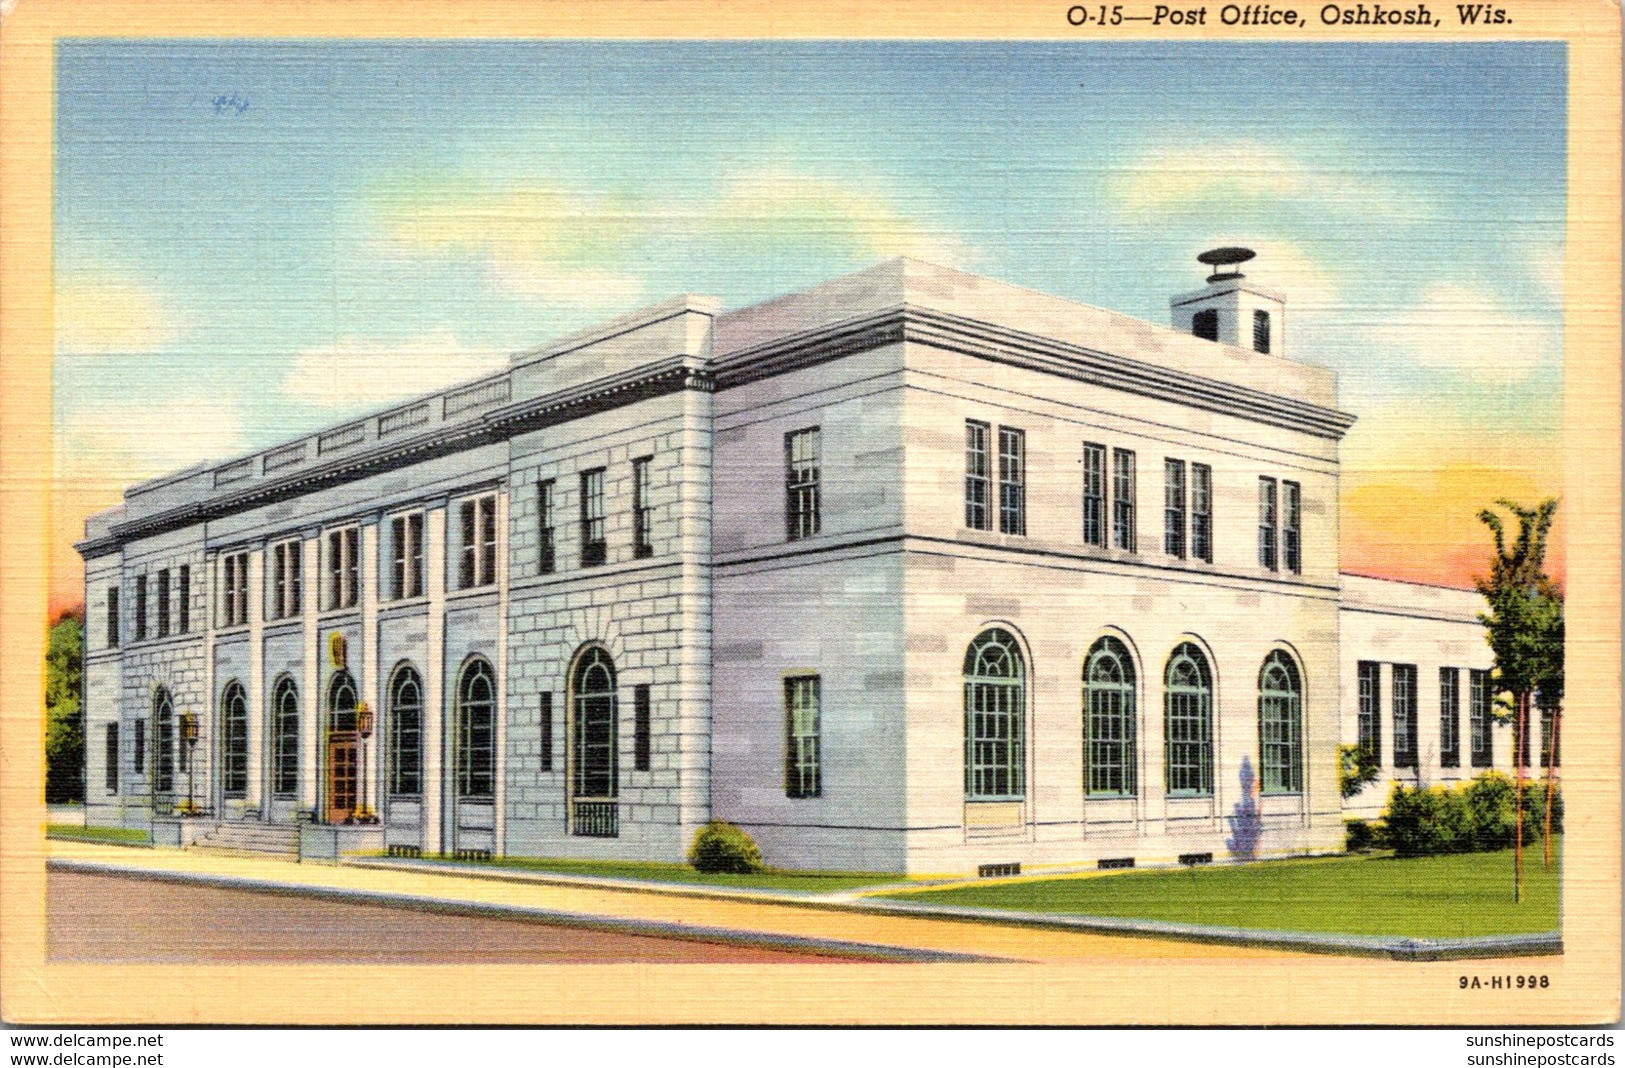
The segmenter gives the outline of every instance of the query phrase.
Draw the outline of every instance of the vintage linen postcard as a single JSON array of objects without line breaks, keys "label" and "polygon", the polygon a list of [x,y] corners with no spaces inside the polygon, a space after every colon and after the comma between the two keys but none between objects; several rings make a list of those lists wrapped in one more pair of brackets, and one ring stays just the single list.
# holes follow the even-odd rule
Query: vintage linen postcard
[{"label": "vintage linen postcard", "polygon": [[1609,3],[1030,3],[975,10],[927,4],[76,4],[6,0],[0,25],[3,216],[3,1014],[10,1023],[1588,1024],[1619,1014],[1619,7]]}]

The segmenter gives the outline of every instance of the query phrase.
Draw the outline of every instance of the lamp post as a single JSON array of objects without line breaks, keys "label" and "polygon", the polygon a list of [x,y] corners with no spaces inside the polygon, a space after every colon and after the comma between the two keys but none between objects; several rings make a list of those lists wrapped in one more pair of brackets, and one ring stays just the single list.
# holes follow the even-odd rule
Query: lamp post
[{"label": "lamp post", "polygon": [[182,712],[179,717],[181,739],[186,748],[186,768],[188,783],[188,792],[186,811],[188,815],[195,814],[194,789],[194,751],[199,738],[198,718],[194,712]]},{"label": "lamp post", "polygon": [[374,720],[372,711],[368,703],[364,701],[357,704],[356,715],[357,732],[361,742],[360,747],[360,774],[356,792],[358,809],[355,813],[357,823],[369,821],[370,814],[365,795],[367,783],[366,761],[367,743],[373,731]]}]

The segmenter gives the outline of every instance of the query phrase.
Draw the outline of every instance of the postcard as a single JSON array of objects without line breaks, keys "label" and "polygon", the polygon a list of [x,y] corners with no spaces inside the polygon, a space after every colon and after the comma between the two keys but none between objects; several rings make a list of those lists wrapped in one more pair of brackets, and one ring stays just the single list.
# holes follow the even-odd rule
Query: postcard
[{"label": "postcard", "polygon": [[307,4],[251,9],[7,0],[0,25],[4,203],[4,808],[3,1017],[14,1024],[1585,1025],[1619,1015],[1620,19],[1610,3],[1029,3],[978,12],[930,5]]}]

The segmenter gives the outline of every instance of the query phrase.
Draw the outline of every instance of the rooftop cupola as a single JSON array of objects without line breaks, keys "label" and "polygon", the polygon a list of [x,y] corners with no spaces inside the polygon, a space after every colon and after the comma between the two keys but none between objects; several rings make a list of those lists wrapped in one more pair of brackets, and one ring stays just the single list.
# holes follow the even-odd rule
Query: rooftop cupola
[{"label": "rooftop cupola", "polygon": [[1208,340],[1245,348],[1261,353],[1285,355],[1284,298],[1249,281],[1239,267],[1255,257],[1253,250],[1241,247],[1220,247],[1201,253],[1196,259],[1211,270],[1203,288],[1174,296],[1170,301],[1172,326],[1177,330]]}]

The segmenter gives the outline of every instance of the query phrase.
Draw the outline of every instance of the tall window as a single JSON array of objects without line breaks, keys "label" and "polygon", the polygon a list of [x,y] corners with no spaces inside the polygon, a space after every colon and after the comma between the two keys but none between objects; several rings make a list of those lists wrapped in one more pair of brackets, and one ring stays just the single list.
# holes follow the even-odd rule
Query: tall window
[{"label": "tall window", "polygon": [[578,659],[572,682],[574,718],[571,742],[572,793],[574,797],[609,800],[617,796],[617,704],[615,668],[607,652],[596,646],[588,649]]},{"label": "tall window", "polygon": [[424,518],[421,512],[391,517],[390,521],[391,597],[396,600],[418,597],[424,595]]},{"label": "tall window", "polygon": [[1085,708],[1085,776],[1087,793],[1091,796],[1133,796],[1136,792],[1136,730],[1135,673],[1131,657],[1123,643],[1113,637],[1103,637],[1093,645],[1086,662],[1084,672]]},{"label": "tall window", "polygon": [[1168,663],[1165,681],[1166,786],[1169,794],[1176,796],[1207,796],[1212,794],[1213,774],[1212,720],[1212,681],[1207,658],[1195,643],[1185,642],[1176,647]]},{"label": "tall window", "polygon": [[139,642],[147,639],[147,600],[148,584],[146,575],[136,577],[135,584],[135,640]]},{"label": "tall window", "polygon": [[990,489],[991,482],[990,425],[984,422],[966,421],[965,527],[977,530],[991,530]]},{"label": "tall window", "polygon": [[1542,767],[1560,767],[1560,745],[1557,733],[1559,721],[1557,702],[1548,697],[1544,692],[1537,691],[1536,702],[1539,712],[1541,739],[1540,761]]},{"label": "tall window", "polygon": [[786,472],[786,520],[788,541],[798,540],[818,534],[821,528],[820,515],[820,428],[810,428],[787,434],[785,438]]},{"label": "tall window", "polygon": [[328,729],[337,732],[347,732],[356,730],[356,714],[358,703],[356,683],[349,671],[340,669],[333,674],[327,690]]},{"label": "tall window", "polygon": [[1393,763],[1396,768],[1418,768],[1418,756],[1417,669],[1415,665],[1395,664],[1392,668]]},{"label": "tall window", "polygon": [[462,501],[459,507],[461,546],[459,569],[459,589],[465,589],[494,584],[496,580],[496,495],[487,494]]},{"label": "tall window", "polygon": [[1219,327],[1218,311],[1214,309],[1204,309],[1195,312],[1192,321],[1192,329],[1193,335],[1204,340],[1218,341]]},{"label": "tall window", "polygon": [[1186,467],[1184,461],[1165,458],[1165,516],[1164,553],[1182,559],[1186,554]]},{"label": "tall window", "polygon": [[652,457],[645,457],[633,461],[633,536],[634,556],[638,558],[650,557],[653,553],[652,536],[653,508],[650,499],[650,474]]},{"label": "tall window", "polygon": [[299,711],[297,687],[291,678],[284,677],[278,681],[273,689],[271,713],[271,771],[273,795],[280,798],[291,798],[297,794],[299,783]]},{"label": "tall window", "polygon": [[1469,713],[1471,764],[1473,768],[1488,768],[1493,766],[1492,697],[1488,670],[1469,669]]},{"label": "tall window", "polygon": [[1300,673],[1293,659],[1283,651],[1277,650],[1268,655],[1261,670],[1259,699],[1260,789],[1265,794],[1299,793],[1302,789],[1302,725]]},{"label": "tall window", "polygon": [[539,725],[539,767],[541,771],[549,772],[553,771],[554,735],[553,710],[553,693],[545,691],[540,694]]},{"label": "tall window", "polygon": [[784,679],[784,695],[786,715],[786,795],[791,798],[811,798],[821,796],[820,707],[820,678],[816,676],[798,676]]},{"label": "tall window", "polygon": [[146,760],[146,720],[138,718],[133,722],[132,756],[132,770],[139,775],[147,775]]},{"label": "tall window", "polygon": [[1298,482],[1283,481],[1281,485],[1282,493],[1282,553],[1285,570],[1294,574],[1301,574],[1301,488]]},{"label": "tall window", "polygon": [[600,468],[582,472],[580,476],[580,496],[581,560],[582,566],[594,566],[603,564],[607,559],[604,483],[605,469]]},{"label": "tall window", "polygon": [[1013,635],[995,627],[980,634],[967,650],[964,666],[966,734],[966,800],[1020,800],[1025,797],[1024,752],[1025,669],[1023,659]]},{"label": "tall window", "polygon": [[1278,509],[1277,498],[1277,480],[1270,477],[1261,477],[1259,481],[1258,562],[1260,567],[1273,571],[1278,569],[1277,544]]},{"label": "tall window", "polygon": [[1268,354],[1271,349],[1271,328],[1269,312],[1264,310],[1255,310],[1253,314],[1253,347],[1257,353]]},{"label": "tall window", "polygon": [[118,587],[114,586],[107,589],[106,600],[107,609],[106,630],[106,642],[108,649],[117,648],[120,643],[120,625],[119,592]]},{"label": "tall window", "polygon": [[248,552],[236,552],[223,555],[220,559],[221,580],[220,627],[244,626],[247,622],[248,589]]},{"label": "tall window", "polygon": [[174,711],[172,698],[167,688],[160,687],[154,699],[153,727],[154,741],[154,790],[159,793],[168,793],[174,790],[175,752]]},{"label": "tall window", "polygon": [[354,608],[358,602],[359,576],[359,530],[353,526],[345,529],[330,531],[327,536],[326,572],[327,576],[327,609]]},{"label": "tall window", "polygon": [[1012,535],[1025,535],[1025,474],[1024,431],[1016,428],[999,427],[999,447],[1000,533]]},{"label": "tall window", "polygon": [[1443,667],[1439,669],[1440,709],[1440,766],[1447,768],[1460,767],[1460,714],[1459,669]]},{"label": "tall window", "polygon": [[177,589],[177,633],[184,634],[190,632],[191,584],[190,565],[181,565],[178,570]]},{"label": "tall window", "polygon": [[1134,451],[1122,449],[1113,449],[1113,544],[1118,549],[1133,552],[1137,550],[1135,513],[1136,499],[1136,463]]},{"label": "tall window", "polygon": [[649,771],[651,766],[652,725],[651,688],[647,684],[634,685],[634,771]]},{"label": "tall window", "polygon": [[458,684],[457,721],[458,760],[457,765],[457,796],[463,800],[490,800],[494,798],[495,764],[495,685],[490,665],[482,658],[474,658],[464,669]]},{"label": "tall window", "polygon": [[273,545],[270,556],[272,579],[271,595],[267,607],[270,619],[283,619],[299,615],[302,611],[302,544],[295,540]]},{"label": "tall window", "polygon": [[1380,730],[1381,712],[1381,698],[1380,663],[1361,660],[1357,665],[1358,683],[1358,744],[1371,763],[1380,762],[1381,750]]},{"label": "tall window", "polygon": [[248,705],[246,691],[238,681],[231,681],[224,689],[221,702],[221,783],[224,796],[228,799],[240,799],[246,797],[248,781]]},{"label": "tall window", "polygon": [[1212,534],[1212,478],[1210,466],[1192,462],[1191,469],[1190,521],[1191,557],[1211,564],[1213,559]]},{"label": "tall window", "polygon": [[1083,446],[1083,540],[1087,544],[1104,548],[1106,544],[1106,521],[1105,446],[1086,442]]},{"label": "tall window", "polygon": [[550,479],[538,482],[537,491],[538,553],[538,572],[544,575],[554,573],[556,566],[556,518],[554,496],[555,480]]},{"label": "tall window", "polygon": [[117,794],[119,786],[119,773],[118,769],[119,753],[119,723],[113,722],[105,725],[104,751],[105,771],[105,788],[108,793]]},{"label": "tall window", "polygon": [[421,795],[422,763],[422,684],[418,674],[412,667],[403,665],[394,673],[389,690],[389,737],[387,775],[389,795],[394,798],[415,799]]},{"label": "tall window", "polygon": [[169,637],[170,629],[171,606],[170,601],[171,596],[170,571],[162,568],[157,574],[156,586],[157,630],[157,638]]}]

